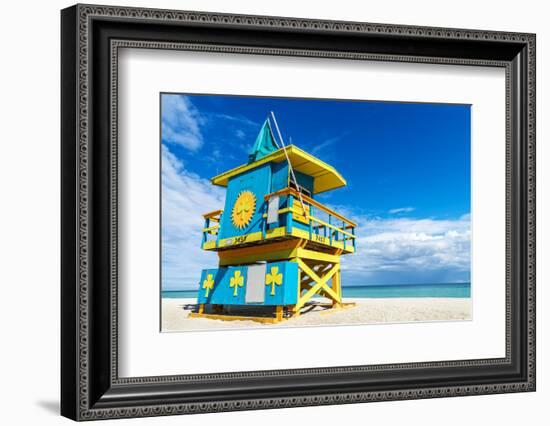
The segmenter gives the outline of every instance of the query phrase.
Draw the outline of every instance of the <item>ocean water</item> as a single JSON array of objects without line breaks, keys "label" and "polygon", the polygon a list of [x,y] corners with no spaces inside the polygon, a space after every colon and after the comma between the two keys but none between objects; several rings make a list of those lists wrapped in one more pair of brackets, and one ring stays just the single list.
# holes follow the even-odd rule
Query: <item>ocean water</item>
[{"label": "ocean water", "polygon": [[198,296],[198,291],[194,290],[180,290],[178,291],[162,291],[161,294],[162,298],[192,298],[196,299]]},{"label": "ocean water", "polygon": [[[356,298],[390,298],[425,297],[432,298],[436,297],[447,298],[469,298],[471,295],[471,287],[470,283],[447,283],[443,284],[418,284],[396,285],[374,285],[364,286],[342,287],[342,291],[343,297]],[[162,291],[162,298],[197,298],[199,292],[195,290],[184,290],[180,291]]]},{"label": "ocean water", "polygon": [[398,285],[378,285],[354,287],[343,287],[342,290],[343,297],[358,298],[395,298],[418,297],[427,297],[431,298],[435,297],[448,298],[469,298],[471,294],[470,283],[447,283],[443,284],[420,284]]}]

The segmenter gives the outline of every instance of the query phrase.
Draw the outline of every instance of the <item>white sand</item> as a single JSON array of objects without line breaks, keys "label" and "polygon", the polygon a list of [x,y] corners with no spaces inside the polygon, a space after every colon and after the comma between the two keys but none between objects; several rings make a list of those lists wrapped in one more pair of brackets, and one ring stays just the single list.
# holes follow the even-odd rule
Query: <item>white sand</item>
[{"label": "white sand", "polygon": [[302,313],[299,317],[290,319],[277,324],[265,324],[247,320],[226,321],[203,318],[188,318],[189,313],[196,309],[196,299],[162,299],[162,331],[189,331],[227,329],[289,327],[388,323],[426,321],[446,321],[471,320],[472,311],[471,298],[364,298],[356,299],[346,298],[344,302],[355,302],[356,306],[344,309],[327,310],[319,306]]}]

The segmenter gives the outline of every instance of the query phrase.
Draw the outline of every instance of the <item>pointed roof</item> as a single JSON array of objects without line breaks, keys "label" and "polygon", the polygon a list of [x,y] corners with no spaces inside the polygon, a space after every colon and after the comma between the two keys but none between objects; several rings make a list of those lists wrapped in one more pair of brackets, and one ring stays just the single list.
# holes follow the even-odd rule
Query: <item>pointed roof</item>
[{"label": "pointed roof", "polygon": [[249,163],[255,162],[268,155],[278,150],[279,148],[274,138],[272,130],[268,119],[267,118],[258,134],[255,142],[252,149],[249,154]]},{"label": "pointed roof", "polygon": [[273,162],[277,163],[286,161],[287,156],[294,170],[304,173],[314,178],[314,184],[313,193],[315,194],[341,187],[346,185],[346,180],[331,166],[310,154],[293,145],[286,146],[286,156],[283,148],[278,149],[262,157],[258,160],[244,164],[214,177],[211,180],[213,184],[224,187],[228,185],[229,179],[268,162]]}]

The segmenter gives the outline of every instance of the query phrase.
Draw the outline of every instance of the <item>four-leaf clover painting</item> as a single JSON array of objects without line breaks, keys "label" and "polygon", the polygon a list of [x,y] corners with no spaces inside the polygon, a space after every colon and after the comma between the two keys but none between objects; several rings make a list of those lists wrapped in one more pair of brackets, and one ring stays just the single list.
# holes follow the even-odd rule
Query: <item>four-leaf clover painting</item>
[{"label": "four-leaf clover painting", "polygon": [[210,290],[212,290],[214,286],[213,274],[208,274],[206,279],[203,282],[203,287],[206,291],[205,293],[205,297],[208,297],[209,295]]},{"label": "four-leaf clover painting", "polygon": [[230,287],[234,289],[233,291],[233,295],[235,298],[238,294],[238,288],[243,286],[244,284],[244,278],[241,274],[241,270],[236,270],[234,274],[230,279]]},{"label": "four-leaf clover painting", "polygon": [[283,279],[283,274],[278,272],[278,267],[276,266],[272,266],[274,267],[271,267],[270,273],[266,275],[266,283],[265,281],[266,286],[272,285],[271,286],[271,290],[270,295],[274,296],[275,294],[275,286],[278,285],[278,286],[282,285]]},{"label": "four-leaf clover painting", "polygon": [[[283,274],[279,270],[279,266],[272,266],[270,270],[265,277],[265,286],[271,286],[270,293],[271,296],[275,296],[276,292],[276,286],[281,286],[283,282]],[[240,270],[236,270],[230,278],[229,285],[233,290],[233,296],[237,298],[239,287],[244,287],[244,277]],[[205,297],[209,298],[210,291],[212,291],[215,285],[215,281],[212,274],[207,274],[206,279],[203,280],[202,287],[205,291]]]}]

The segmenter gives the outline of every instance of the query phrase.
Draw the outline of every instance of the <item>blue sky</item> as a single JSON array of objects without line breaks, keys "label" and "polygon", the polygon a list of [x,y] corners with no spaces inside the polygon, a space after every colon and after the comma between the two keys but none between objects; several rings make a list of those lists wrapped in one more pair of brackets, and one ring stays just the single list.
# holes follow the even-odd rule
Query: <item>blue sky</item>
[{"label": "blue sky", "polygon": [[201,213],[223,207],[224,189],[211,186],[209,180],[212,176],[246,162],[248,153],[262,124],[270,112],[274,110],[285,139],[332,165],[346,178],[348,186],[318,196],[319,200],[358,221],[358,254],[346,256],[343,262],[343,285],[449,282],[467,282],[470,278],[470,105],[458,105],[227,96],[161,94],[162,179],[163,191],[162,267],[163,289],[194,289],[202,268],[216,266],[217,256],[200,251]]}]

